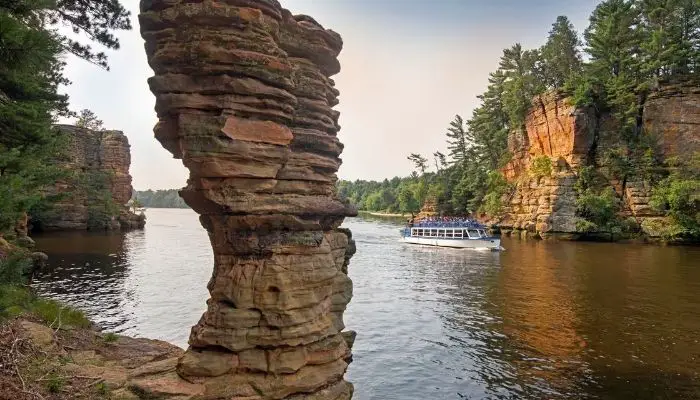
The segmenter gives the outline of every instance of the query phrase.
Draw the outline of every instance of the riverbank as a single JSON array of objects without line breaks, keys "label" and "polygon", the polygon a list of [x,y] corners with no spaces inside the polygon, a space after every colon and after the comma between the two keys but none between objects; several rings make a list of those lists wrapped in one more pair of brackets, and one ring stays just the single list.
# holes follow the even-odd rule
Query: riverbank
[{"label": "riverbank", "polygon": [[410,214],[394,213],[377,212],[369,211],[363,211],[362,210],[358,211],[358,215],[368,216],[391,218],[410,218],[411,216]]}]

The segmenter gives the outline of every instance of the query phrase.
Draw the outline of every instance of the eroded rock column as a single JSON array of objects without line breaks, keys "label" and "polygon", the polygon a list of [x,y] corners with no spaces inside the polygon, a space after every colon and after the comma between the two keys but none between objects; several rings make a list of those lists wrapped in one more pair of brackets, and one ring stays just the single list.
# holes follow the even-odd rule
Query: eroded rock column
[{"label": "eroded rock column", "polygon": [[156,75],[148,81],[155,96],[159,121],[155,129],[156,138],[189,168],[190,177],[181,197],[196,211],[209,234],[215,257],[214,272],[208,286],[211,295],[207,310],[190,334],[190,347],[177,367],[181,378],[205,386],[204,399],[350,399],[353,387],[343,379],[350,357],[351,332],[343,332],[343,312],[353,292],[346,265],[355,249],[349,231],[337,227],[354,211],[335,196],[335,184],[342,144],[337,140],[338,112],[333,110],[338,94],[330,77],[340,71],[337,56],[343,44],[339,35],[306,16],[293,16],[273,0],[142,0],[139,19],[149,61]]}]

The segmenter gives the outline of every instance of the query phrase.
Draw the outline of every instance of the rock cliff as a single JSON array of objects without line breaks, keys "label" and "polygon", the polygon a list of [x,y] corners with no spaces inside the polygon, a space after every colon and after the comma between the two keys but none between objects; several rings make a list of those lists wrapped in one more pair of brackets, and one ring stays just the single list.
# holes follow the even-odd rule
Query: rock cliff
[{"label": "rock cliff", "polygon": [[126,137],[121,131],[95,131],[70,125],[56,125],[64,133],[68,142],[68,149],[65,157],[56,161],[59,166],[68,172],[67,177],[57,183],[50,194],[61,194],[61,198],[47,211],[33,217],[36,228],[49,231],[62,230],[84,230],[89,228],[94,207],[102,206],[105,201],[113,202],[114,207],[107,207],[103,217],[109,219],[105,227],[115,229],[129,229],[142,228],[145,222],[143,218],[130,212],[126,204],[131,199],[132,189],[131,183],[132,179],[129,173],[130,161],[130,146]]},{"label": "rock cliff", "polygon": [[[621,204],[621,215],[632,219],[639,227],[647,219],[656,219],[660,217],[650,206],[651,185],[642,179],[632,179],[622,182],[612,178],[606,160],[600,155],[624,143],[612,117],[604,113],[600,116],[591,108],[576,108],[567,97],[555,92],[549,92],[535,98],[523,131],[511,132],[508,143],[512,158],[502,171],[514,188],[506,198],[503,216],[496,224],[503,232],[543,237],[559,236],[565,238],[578,238],[576,223],[576,204],[577,194],[574,189],[581,167],[590,165],[607,177]],[[673,157],[688,158],[700,151],[700,89],[695,85],[677,84],[663,87],[647,97],[643,110],[643,133],[652,137],[658,158],[665,159]],[[544,156],[552,162],[552,172],[547,176],[532,176],[531,171],[533,161]],[[651,237],[654,232],[644,232]]]},{"label": "rock cliff", "polygon": [[343,146],[337,138],[339,113],[332,109],[339,95],[330,76],[340,72],[337,57],[343,44],[340,36],[307,16],[294,16],[274,0],[196,0],[142,0],[139,21],[149,63],[156,74],[148,82],[156,98],[155,108],[159,121],[154,130],[157,140],[189,169],[190,177],[180,196],[201,216],[200,221],[209,234],[215,257],[214,272],[208,286],[210,295],[204,315],[191,332],[188,350],[178,363],[178,373],[182,380],[202,386],[201,399],[350,399],[353,386],[343,379],[351,354],[354,332],[344,332],[343,313],[352,295],[352,283],[346,271],[355,246],[349,231],[338,228],[345,217],[356,212],[336,197],[334,184]]}]

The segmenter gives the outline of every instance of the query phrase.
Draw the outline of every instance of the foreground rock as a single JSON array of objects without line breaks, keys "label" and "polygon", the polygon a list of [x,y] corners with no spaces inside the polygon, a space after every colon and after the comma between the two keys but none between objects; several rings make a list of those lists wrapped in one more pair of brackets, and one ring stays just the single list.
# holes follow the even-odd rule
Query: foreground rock
[{"label": "foreground rock", "polygon": [[51,327],[32,319],[21,318],[0,323],[0,400],[25,400],[41,398],[60,399],[106,399],[121,400],[144,399],[195,399],[205,391],[203,386],[185,381],[175,373],[177,363],[184,350],[162,341],[132,338],[110,334],[102,334],[89,329],[77,329],[70,327]]},{"label": "foreground rock", "polygon": [[143,228],[145,223],[144,217],[131,212],[126,205],[131,198],[133,189],[131,184],[132,178],[129,173],[131,159],[128,138],[120,131],[95,131],[70,125],[56,125],[68,140],[69,146],[65,159],[56,160],[57,165],[68,172],[68,176],[57,183],[52,194],[62,195],[51,209],[34,216],[32,223],[35,229],[51,231],[98,229],[134,229]]},{"label": "foreground rock", "polygon": [[335,196],[335,182],[342,145],[337,138],[339,113],[333,110],[338,94],[330,77],[340,71],[337,57],[343,44],[339,35],[306,16],[293,16],[274,0],[192,1],[142,0],[139,19],[149,63],[156,75],[148,80],[155,97],[159,121],[154,136],[190,170],[190,177],[180,196],[201,216],[200,220],[209,233],[215,257],[207,311],[192,330],[187,353],[178,361],[177,374],[203,390],[198,399],[349,399],[353,386],[342,378],[349,362],[353,333],[344,333],[343,312],[353,293],[346,267],[355,248],[349,231],[338,228],[344,217],[355,213]]}]

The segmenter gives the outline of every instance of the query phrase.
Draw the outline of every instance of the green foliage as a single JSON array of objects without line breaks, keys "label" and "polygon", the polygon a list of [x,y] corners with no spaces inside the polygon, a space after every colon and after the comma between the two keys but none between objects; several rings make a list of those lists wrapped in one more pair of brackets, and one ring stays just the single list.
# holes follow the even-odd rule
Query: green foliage
[{"label": "green foliage", "polygon": [[89,171],[80,174],[78,187],[84,189],[88,200],[88,216],[87,225],[89,230],[103,230],[108,229],[110,222],[114,220],[119,215],[120,209],[119,205],[113,200],[110,188],[110,173],[101,171]]},{"label": "green foliage", "polygon": [[700,239],[700,155],[696,155],[695,159],[685,162],[677,160],[671,160],[670,165],[672,172],[654,188],[650,204],[657,210],[671,218],[672,224],[665,229],[667,238]]},{"label": "green foliage", "polygon": [[30,314],[42,319],[45,323],[49,324],[74,327],[84,328],[88,327],[92,324],[81,311],[69,307],[55,301],[43,298],[37,296],[25,287],[14,285],[0,284],[0,318],[10,318],[18,316],[22,314]]},{"label": "green foliage", "polygon": [[79,114],[75,126],[95,131],[104,131],[103,122],[102,120],[98,119],[95,113],[88,109],[83,109]]},{"label": "green foliage", "polygon": [[[426,199],[436,200],[437,211],[450,214],[465,214],[480,210],[493,215],[503,212],[501,202],[508,190],[507,185],[497,183],[494,177],[510,157],[507,144],[509,133],[523,132],[525,119],[533,106],[533,98],[547,90],[558,90],[570,95],[576,105],[589,107],[599,115],[605,113],[613,116],[621,142],[601,154],[591,154],[591,160],[601,161],[611,176],[622,182],[632,179],[655,183],[664,178],[661,161],[656,153],[653,132],[643,132],[643,105],[648,94],[664,81],[679,77],[700,79],[700,3],[696,0],[604,0],[596,8],[584,33],[583,55],[578,35],[567,17],[561,16],[553,23],[546,44],[538,49],[524,49],[519,43],[503,50],[498,69],[490,74],[486,91],[477,98],[481,101],[467,121],[458,114],[447,128],[447,154],[442,157],[435,153],[435,172],[428,171],[427,159],[416,153],[409,157],[417,167],[412,176],[376,182],[338,182],[338,193],[362,209],[413,212],[419,209]],[[579,228],[582,232],[626,232],[636,230],[636,223],[621,220],[617,215],[620,205],[607,180],[595,173],[593,168],[583,168],[577,181]],[[690,224],[693,185],[686,180],[664,181],[658,195],[663,209],[680,221]],[[552,161],[546,157],[534,158],[531,172],[536,177],[552,174]],[[672,211],[671,198],[678,211]]]},{"label": "green foliage", "polygon": [[32,266],[32,261],[27,251],[15,250],[7,254],[0,254],[0,285],[16,285],[26,283],[27,275]]},{"label": "green foliage", "polygon": [[133,195],[132,199],[138,201],[143,207],[152,208],[190,208],[179,195],[178,190],[174,189],[153,191],[149,189],[145,191],[135,191]]},{"label": "green foliage", "polygon": [[580,169],[577,181],[573,187],[577,193],[576,206],[576,214],[577,218],[576,225],[577,232],[588,234],[607,234],[609,239],[632,234],[638,230],[637,222],[624,220],[619,216],[620,202],[615,192],[609,185],[607,180],[592,167],[588,166]]},{"label": "green foliage", "polygon": [[52,372],[46,378],[46,387],[49,392],[55,394],[60,393],[65,386],[66,385],[66,381],[64,377]]},{"label": "green foliage", "polygon": [[484,198],[483,207],[483,211],[490,215],[495,216],[501,214],[503,207],[502,200],[505,194],[506,195],[510,188],[505,178],[497,171],[491,171],[488,176],[487,188],[487,192]]},{"label": "green foliage", "polygon": [[62,74],[64,66],[63,55],[67,51],[96,64],[107,67],[105,53],[95,52],[88,44],[79,42],[62,35],[56,27],[67,26],[77,33],[86,33],[91,40],[112,49],[119,48],[119,42],[110,31],[117,29],[130,29],[129,14],[117,0],[97,0],[91,1],[61,0],[53,1],[13,0],[0,3],[0,232],[12,227],[17,219],[29,210],[52,200],[48,198],[46,188],[63,178],[60,170],[53,166],[57,157],[62,157],[65,143],[62,133],[52,128],[55,117],[72,115],[68,109],[67,96],[58,94],[58,86],[70,84]]},{"label": "green foliage", "polygon": [[116,342],[119,338],[120,337],[116,334],[112,332],[108,332],[104,334],[102,338],[105,343],[112,343]]},{"label": "green foliage", "polygon": [[578,35],[570,21],[566,16],[559,16],[556,21],[552,26],[547,42],[540,51],[542,58],[544,82],[547,87],[553,89],[564,87],[566,83],[579,77],[582,71],[582,61],[579,48],[581,44]]},{"label": "green foliage", "polygon": [[585,191],[578,196],[576,202],[576,214],[582,219],[577,222],[577,230],[581,232],[610,232],[614,231],[616,227],[618,207],[617,199],[611,187],[598,193],[591,190]]},{"label": "green foliage", "polygon": [[108,385],[103,382],[102,382],[95,385],[95,389],[98,394],[104,396],[108,396],[110,392],[110,389]]},{"label": "green foliage", "polygon": [[534,177],[538,178],[551,176],[553,167],[551,159],[545,155],[535,157],[532,161],[530,168],[530,174]]}]

